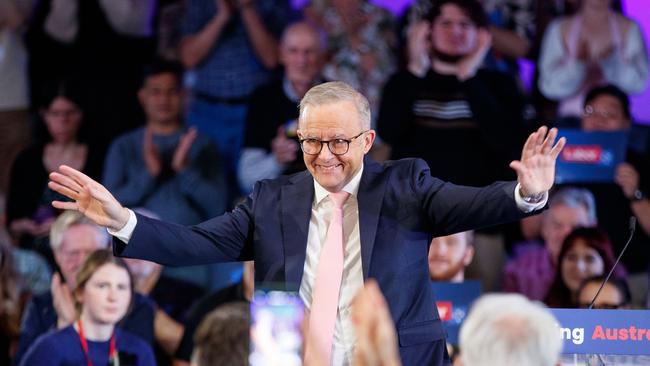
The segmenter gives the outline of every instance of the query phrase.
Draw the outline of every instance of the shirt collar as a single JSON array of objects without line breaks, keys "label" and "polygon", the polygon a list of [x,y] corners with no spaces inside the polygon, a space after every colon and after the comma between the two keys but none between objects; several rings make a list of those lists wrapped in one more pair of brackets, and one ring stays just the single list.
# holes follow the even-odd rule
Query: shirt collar
[{"label": "shirt collar", "polygon": [[[364,168],[363,162],[359,170],[351,180],[344,186],[342,190],[349,193],[352,196],[357,196],[359,188],[361,178]],[[317,205],[321,203],[330,193],[323,187],[314,179],[315,197],[315,204]]]}]

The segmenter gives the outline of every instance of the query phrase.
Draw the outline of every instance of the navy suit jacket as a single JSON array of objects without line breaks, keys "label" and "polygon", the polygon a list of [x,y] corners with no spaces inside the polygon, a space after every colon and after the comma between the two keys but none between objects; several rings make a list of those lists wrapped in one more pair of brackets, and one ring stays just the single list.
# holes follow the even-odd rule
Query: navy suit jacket
[{"label": "navy suit jacket", "polygon": [[[401,357],[404,365],[443,365],[448,363],[444,342],[445,334],[438,316],[431,290],[427,256],[431,238],[519,219],[525,215],[517,208],[514,198],[515,182],[501,182],[482,188],[456,186],[431,177],[427,164],[419,159],[407,159],[379,164],[366,157],[358,194],[359,214],[363,277],[376,279],[386,299],[397,330]],[[164,223],[138,215],[138,223],[128,245],[114,239],[117,255],[153,260],[165,265],[193,265],[224,261],[255,260],[255,282],[281,282],[295,289],[301,282],[305,260],[309,224],[314,193],[313,177],[305,171],[289,176],[258,182],[248,199],[231,212],[192,227]]]}]

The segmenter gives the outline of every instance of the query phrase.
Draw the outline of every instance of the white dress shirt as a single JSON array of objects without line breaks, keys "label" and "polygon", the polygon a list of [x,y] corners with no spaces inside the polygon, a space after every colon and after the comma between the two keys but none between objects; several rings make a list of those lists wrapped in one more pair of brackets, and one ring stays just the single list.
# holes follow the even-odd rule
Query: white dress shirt
[{"label": "white dress shirt", "polygon": [[[339,365],[346,366],[351,364],[356,339],[350,315],[352,298],[364,284],[362,267],[360,233],[359,226],[359,209],[357,195],[364,165],[343,189],[350,194],[343,208],[343,222],[344,262],[337,318],[335,326],[332,354],[332,365]],[[332,203],[328,196],[328,191],[314,180],[314,188],[315,192],[311,210],[305,262],[299,293],[308,311],[311,307],[313,286],[315,279],[320,252],[326,236],[332,209]],[[110,234],[127,243],[131,236],[137,222],[135,214],[130,210],[130,216],[126,225],[120,230],[116,232],[109,230]],[[518,208],[524,212],[528,212],[544,207],[548,198],[548,192],[544,197],[539,203],[527,203],[519,196],[520,187],[518,183],[515,190],[515,198]]]},{"label": "white dress shirt", "polygon": [[[359,185],[363,170],[363,165],[360,170],[342,190],[350,194],[343,207],[343,229],[344,259],[337,318],[335,326],[331,357],[332,365],[350,365],[352,361],[353,350],[356,340],[350,316],[350,307],[353,297],[364,284],[361,257],[361,249],[359,223],[359,210],[357,196]],[[324,243],[332,212],[333,203],[328,196],[329,192],[314,180],[314,188],[315,192],[311,210],[305,262],[299,293],[307,309],[311,308],[313,289],[321,250]]]}]

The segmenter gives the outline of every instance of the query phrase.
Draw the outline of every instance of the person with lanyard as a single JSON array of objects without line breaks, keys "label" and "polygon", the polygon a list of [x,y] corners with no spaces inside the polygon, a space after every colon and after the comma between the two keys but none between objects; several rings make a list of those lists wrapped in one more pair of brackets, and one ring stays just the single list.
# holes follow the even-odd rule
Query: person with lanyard
[{"label": "person with lanyard", "polygon": [[130,308],[133,292],[133,282],[128,268],[122,259],[114,257],[108,250],[98,250],[89,256],[77,275],[77,287],[74,294],[79,314],[78,319],[71,325],[58,331],[46,334],[40,337],[29,350],[19,365],[76,365],[147,366],[156,364],[152,349],[149,344],[137,337],[115,326]]}]

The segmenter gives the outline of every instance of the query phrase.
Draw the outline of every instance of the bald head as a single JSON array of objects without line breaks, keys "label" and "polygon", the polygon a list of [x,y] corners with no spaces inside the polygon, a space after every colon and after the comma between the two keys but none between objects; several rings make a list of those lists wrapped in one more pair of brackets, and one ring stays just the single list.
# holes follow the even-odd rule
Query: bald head
[{"label": "bald head", "polygon": [[305,22],[299,22],[291,25],[286,28],[281,39],[280,50],[280,60],[285,69],[285,76],[294,88],[299,97],[302,97],[310,87],[314,85],[319,77],[323,64],[323,58],[324,50],[319,31],[311,25]]}]

